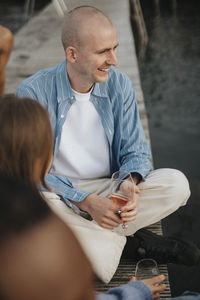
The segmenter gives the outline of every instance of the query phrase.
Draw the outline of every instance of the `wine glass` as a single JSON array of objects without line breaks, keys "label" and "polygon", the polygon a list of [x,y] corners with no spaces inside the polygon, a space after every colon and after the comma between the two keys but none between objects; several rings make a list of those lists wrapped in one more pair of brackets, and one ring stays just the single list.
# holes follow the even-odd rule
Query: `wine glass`
[{"label": "wine glass", "polygon": [[136,280],[140,280],[149,279],[156,276],[160,274],[160,272],[158,268],[157,262],[153,259],[147,258],[149,259],[142,259],[137,262],[136,267],[135,274]]},{"label": "wine glass", "polygon": [[[122,207],[127,204],[127,201],[132,200],[134,195],[134,185],[133,180],[130,173],[129,173],[125,171],[118,171],[114,173],[113,174],[111,178],[111,191],[110,198],[118,207],[118,209],[116,213],[120,216]],[[125,229],[129,226],[123,223],[121,228]]]}]

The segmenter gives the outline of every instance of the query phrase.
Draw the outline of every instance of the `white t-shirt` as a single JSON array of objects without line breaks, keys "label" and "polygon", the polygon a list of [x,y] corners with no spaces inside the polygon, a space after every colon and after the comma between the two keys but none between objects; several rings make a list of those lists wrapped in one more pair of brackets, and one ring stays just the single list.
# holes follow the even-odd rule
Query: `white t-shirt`
[{"label": "white t-shirt", "polygon": [[91,92],[87,93],[79,93],[73,90],[76,100],[71,106],[62,129],[60,146],[52,168],[52,173],[64,175],[71,179],[72,183],[81,183],[81,179],[94,179],[109,176],[110,171],[109,152],[109,146],[107,138],[101,122],[101,119],[92,102],[89,101]]}]

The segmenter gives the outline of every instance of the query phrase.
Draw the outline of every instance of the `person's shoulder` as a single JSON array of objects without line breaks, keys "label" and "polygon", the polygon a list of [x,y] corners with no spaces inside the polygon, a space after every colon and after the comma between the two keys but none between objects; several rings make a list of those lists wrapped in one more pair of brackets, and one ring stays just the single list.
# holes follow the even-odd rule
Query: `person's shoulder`
[{"label": "person's shoulder", "polygon": [[46,100],[46,96],[56,83],[56,77],[58,73],[62,66],[62,70],[64,67],[61,65],[65,62],[60,64],[52,67],[51,68],[43,69],[37,72],[31,76],[22,81],[20,85],[17,87],[16,91],[16,95],[23,97],[27,96],[36,99],[40,97],[41,100],[44,97]]},{"label": "person's shoulder", "polygon": [[13,35],[10,30],[6,27],[0,25],[0,29],[1,39],[8,38],[12,37]]},{"label": "person's shoulder", "polygon": [[9,47],[12,48],[13,48],[13,44],[14,38],[12,32],[7,28],[0,25],[0,46],[1,50],[5,48],[5,49]]},{"label": "person's shoulder", "polygon": [[58,65],[57,65],[50,68],[40,70],[34,74],[30,76],[21,82],[20,86],[27,86],[31,85],[32,86],[37,83],[40,82],[42,82],[48,79],[53,76],[53,77],[56,76],[56,72],[58,67]]},{"label": "person's shoulder", "polygon": [[46,95],[49,94],[50,90],[56,91],[56,88],[54,88],[56,85],[57,80],[56,79],[59,75],[59,81],[61,77],[61,81],[66,75],[65,71],[66,69],[66,61],[64,60],[63,62],[55,66],[45,69],[43,69],[37,72],[31,76],[22,81],[20,85],[18,86],[16,90],[16,94],[19,96],[29,96],[33,98],[43,97],[46,98]]}]

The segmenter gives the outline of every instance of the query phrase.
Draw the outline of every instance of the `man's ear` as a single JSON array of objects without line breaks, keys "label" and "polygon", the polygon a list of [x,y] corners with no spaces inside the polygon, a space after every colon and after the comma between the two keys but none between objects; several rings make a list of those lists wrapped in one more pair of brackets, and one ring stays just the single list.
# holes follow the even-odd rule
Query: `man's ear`
[{"label": "man's ear", "polygon": [[70,63],[75,63],[77,58],[77,51],[75,47],[71,46],[67,47],[67,48],[65,52],[67,61],[72,62]]}]

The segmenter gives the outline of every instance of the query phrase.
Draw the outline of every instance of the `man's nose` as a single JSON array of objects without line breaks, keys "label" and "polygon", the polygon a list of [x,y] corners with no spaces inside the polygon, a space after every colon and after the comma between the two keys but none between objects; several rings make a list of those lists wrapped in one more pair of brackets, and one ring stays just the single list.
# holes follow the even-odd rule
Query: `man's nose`
[{"label": "man's nose", "polygon": [[110,50],[109,55],[107,59],[107,63],[110,65],[116,66],[118,63],[116,51],[111,51]]}]

